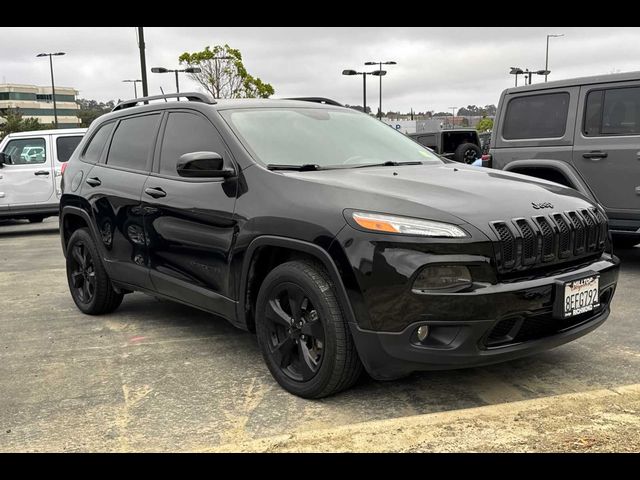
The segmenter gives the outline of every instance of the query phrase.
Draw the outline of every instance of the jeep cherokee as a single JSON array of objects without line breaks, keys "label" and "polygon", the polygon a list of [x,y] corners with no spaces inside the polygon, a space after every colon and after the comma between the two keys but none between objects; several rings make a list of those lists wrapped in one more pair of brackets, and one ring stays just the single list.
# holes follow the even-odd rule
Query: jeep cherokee
[{"label": "jeep cherokee", "polygon": [[128,292],[141,291],[220,315],[239,328],[255,332],[264,359],[275,380],[288,391],[308,399],[326,396],[352,386],[364,368],[375,379],[395,379],[419,370],[458,368],[509,360],[562,344],[588,333],[606,321],[616,285],[619,261],[612,253],[604,211],[575,190],[535,178],[448,162],[381,122],[329,100],[213,100],[202,94],[186,93],[184,102],[166,101],[179,95],[140,98],[118,104],[114,111],[95,120],[64,171],[60,214],[61,236],[71,297],[82,312],[93,315],[114,311]]}]

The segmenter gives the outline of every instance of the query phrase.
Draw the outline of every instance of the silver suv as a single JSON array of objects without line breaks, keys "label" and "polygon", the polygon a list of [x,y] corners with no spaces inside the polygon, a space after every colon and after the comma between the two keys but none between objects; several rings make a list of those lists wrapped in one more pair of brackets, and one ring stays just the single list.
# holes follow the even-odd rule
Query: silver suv
[{"label": "silver suv", "polygon": [[608,214],[614,240],[620,247],[629,247],[640,243],[640,71],[557,81],[507,89],[501,95],[492,136],[490,150],[492,167],[546,179],[577,189],[602,205]]},{"label": "silver suv", "polygon": [[58,214],[59,200],[61,194],[60,183],[63,167],[79,143],[87,128],[70,129],[44,130],[9,134],[0,143],[0,218],[26,218],[33,222],[41,222],[44,218]]}]

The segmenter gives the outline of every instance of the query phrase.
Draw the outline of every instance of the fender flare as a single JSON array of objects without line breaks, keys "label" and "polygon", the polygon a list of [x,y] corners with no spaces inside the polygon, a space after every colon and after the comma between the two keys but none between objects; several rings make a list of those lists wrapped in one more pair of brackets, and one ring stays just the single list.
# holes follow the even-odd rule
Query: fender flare
[{"label": "fender flare", "polygon": [[66,252],[64,234],[65,236],[64,227],[64,220],[67,215],[71,215],[81,217],[85,221],[89,228],[90,232],[95,240],[100,238],[96,231],[95,226],[89,214],[82,208],[71,205],[66,205],[61,207],[59,215],[60,236],[63,253],[66,258]]},{"label": "fender flare", "polygon": [[247,329],[248,325],[245,313],[248,273],[256,251],[260,247],[269,246],[286,248],[308,254],[312,256],[323,264],[336,288],[338,299],[349,324],[356,324],[355,316],[345,288],[335,262],[327,251],[318,245],[305,241],[277,236],[265,235],[256,238],[250,242],[245,253],[242,265],[240,289],[238,298],[236,316],[238,323],[242,328]]},{"label": "fender flare", "polygon": [[517,160],[510,162],[504,166],[503,170],[514,173],[518,173],[516,170],[523,168],[534,168],[552,170],[558,172],[564,176],[574,189],[586,196],[591,200],[597,203],[598,202],[593,192],[574,167],[566,162],[557,160],[547,159],[527,159],[525,160]]}]

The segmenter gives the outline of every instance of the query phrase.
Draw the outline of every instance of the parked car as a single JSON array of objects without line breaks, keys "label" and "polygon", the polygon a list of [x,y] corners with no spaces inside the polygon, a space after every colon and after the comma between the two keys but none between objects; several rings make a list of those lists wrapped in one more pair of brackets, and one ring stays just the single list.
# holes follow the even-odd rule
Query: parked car
[{"label": "parked car", "polygon": [[45,217],[57,215],[59,206],[61,171],[85,133],[85,128],[73,129],[43,130],[8,134],[0,143],[0,218],[25,218],[33,222],[41,222]]},{"label": "parked car", "polygon": [[457,128],[453,129],[444,129],[432,132],[421,132],[408,134],[408,136],[422,145],[447,158],[461,163],[470,164],[482,156],[481,143],[477,130],[468,128]]},{"label": "parked car", "polygon": [[[578,191],[535,178],[448,162],[376,119],[328,100],[257,99],[213,100],[204,94],[188,93],[141,98],[123,102],[95,121],[72,156],[63,175],[60,228],[70,294],[80,311],[93,315],[115,311],[126,293],[136,290],[192,306],[222,316],[240,329],[255,331],[264,360],[276,381],[288,391],[308,399],[326,396],[352,386],[364,368],[375,379],[394,379],[418,370],[471,367],[513,359],[563,344],[590,332],[606,320],[617,283],[619,260],[612,255],[604,212]],[[166,101],[182,95],[189,101]]]},{"label": "parked car", "polygon": [[640,72],[634,72],[555,81],[508,89],[502,92],[495,121],[490,152],[494,168],[525,174],[553,181],[576,189],[603,207],[608,216],[615,243],[622,247],[630,247],[640,243]]}]

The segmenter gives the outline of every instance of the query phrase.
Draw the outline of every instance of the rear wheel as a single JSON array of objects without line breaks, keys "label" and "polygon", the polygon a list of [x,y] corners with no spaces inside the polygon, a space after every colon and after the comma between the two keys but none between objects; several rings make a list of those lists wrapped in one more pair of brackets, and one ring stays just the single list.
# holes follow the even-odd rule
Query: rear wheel
[{"label": "rear wheel", "polygon": [[291,393],[306,398],[319,398],[334,394],[353,385],[362,372],[362,366],[335,294],[335,288],[322,266],[306,261],[293,261],[277,266],[263,281],[258,295],[256,313],[256,333],[263,356],[272,375],[281,386]]},{"label": "rear wheel", "polygon": [[115,291],[105,269],[100,260],[99,253],[91,235],[86,227],[75,231],[69,241],[67,248],[66,268],[69,288],[73,299],[78,308],[84,313],[94,315],[108,313],[116,309],[122,302],[123,294]]}]

